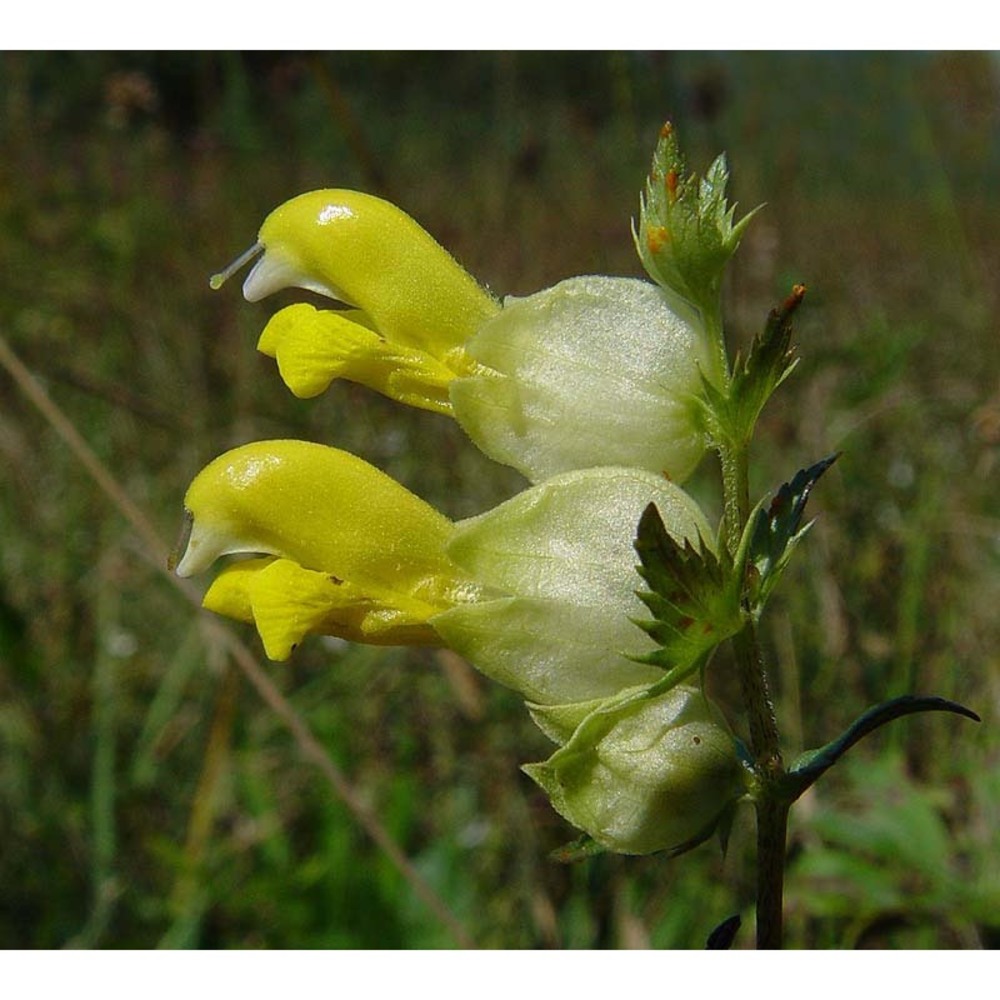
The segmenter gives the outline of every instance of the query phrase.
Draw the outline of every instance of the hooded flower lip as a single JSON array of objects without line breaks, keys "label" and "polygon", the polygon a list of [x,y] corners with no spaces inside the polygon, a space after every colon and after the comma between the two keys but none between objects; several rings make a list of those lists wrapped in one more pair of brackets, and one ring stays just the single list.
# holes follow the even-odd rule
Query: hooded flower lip
[{"label": "hooded flower lip", "polygon": [[[295,287],[309,290],[356,308],[350,316],[300,306],[291,324],[285,309],[273,318],[280,326],[266,330],[262,340],[270,345],[266,352],[293,367],[313,367],[312,381],[342,377],[358,381],[397,399],[392,371],[399,366],[412,377],[427,375],[433,381],[468,374],[476,368],[464,351],[464,344],[475,330],[499,309],[498,303],[411,217],[384,199],[349,190],[329,189],[305,193],[281,205],[266,218],[259,232],[257,244],[211,281],[214,288],[259,253],[242,289],[248,301],[257,301],[281,289]],[[430,409],[451,410],[446,393],[434,387]],[[293,346],[283,345],[286,330],[297,329],[298,339]],[[402,401],[423,406],[421,393],[410,392]],[[295,360],[305,350],[306,361]]]},{"label": "hooded flower lip", "polygon": [[438,642],[428,618],[457,603],[477,598],[482,589],[447,557],[445,550],[453,528],[449,520],[373,466],[339,449],[298,441],[264,441],[231,450],[208,465],[192,482],[184,501],[191,528],[175,571],[183,577],[198,573],[226,554],[265,555],[224,568],[206,596],[206,606],[228,616],[255,621],[271,658],[283,658],[306,633],[319,631],[368,642]]},{"label": "hooded flower lip", "polygon": [[563,740],[595,703],[631,687],[652,684],[663,676],[661,668],[631,659],[653,650],[653,642],[633,621],[646,613],[636,593],[639,584],[633,541],[639,517],[647,504],[655,502],[667,527],[676,538],[712,537],[707,523],[695,502],[681,489],[661,477],[638,469],[602,468],[565,473],[521,493],[487,513],[458,523],[447,551],[455,563],[481,583],[486,591],[479,600],[444,611],[430,621],[449,646],[471,661],[481,672],[518,691],[532,706],[537,723],[557,741]]},{"label": "hooded flower lip", "polygon": [[495,460],[513,466],[535,482],[572,469],[619,465],[641,468],[682,482],[705,452],[706,440],[696,421],[694,405],[709,358],[702,330],[676,313],[662,289],[639,279],[587,276],[565,280],[551,288],[523,298],[508,297],[501,312],[481,325],[466,350],[483,368],[450,384],[450,396],[457,420],[483,452]]}]

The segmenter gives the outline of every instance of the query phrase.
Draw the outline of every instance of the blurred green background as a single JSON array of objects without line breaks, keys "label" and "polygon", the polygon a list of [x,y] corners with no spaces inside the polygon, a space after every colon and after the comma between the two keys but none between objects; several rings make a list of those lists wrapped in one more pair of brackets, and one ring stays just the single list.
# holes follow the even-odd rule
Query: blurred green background
[{"label": "blurred green background", "polygon": [[[221,450],[255,438],[291,436],[338,444],[369,459],[455,518],[480,512],[513,493],[522,481],[481,457],[447,418],[407,410],[348,383],[309,403],[293,399],[253,344],[276,303],[247,305],[234,284],[212,294],[206,278],[251,243],[266,212],[293,194],[320,186],[357,187],[396,199],[496,293],[528,293],[578,273],[641,274],[628,231],[661,121],[673,119],[694,168],[726,149],[742,209],[766,202],[737,255],[727,293],[730,342],[743,346],[796,280],[810,288],[795,328],[803,363],[765,413],[754,453],[753,491],[759,496],[826,453],[844,451],[810,502],[819,519],[763,625],[788,756],[832,738],[870,703],[908,691],[952,697],[981,712],[981,727],[943,714],[902,720],[857,747],[793,811],[787,901],[789,943],[796,947],[993,947],[1000,943],[1000,749],[995,729],[1000,691],[998,266],[1000,262],[1000,63],[986,54],[660,53],[16,53],[0,55],[0,331],[167,541],[175,536],[189,479]],[[288,731],[199,625],[199,617],[150,563],[130,527],[4,370],[0,374],[0,945],[7,947],[451,947],[455,942],[299,751]],[[268,672],[477,944],[487,947],[700,947],[718,922],[737,911],[753,922],[752,814],[741,812],[726,859],[712,843],[680,859],[602,857],[563,867],[546,855],[574,836],[517,766],[550,753],[514,696],[437,652],[376,650],[314,640]],[[714,463],[706,459],[691,488],[717,513]],[[737,729],[743,729],[722,658],[712,675]]]}]

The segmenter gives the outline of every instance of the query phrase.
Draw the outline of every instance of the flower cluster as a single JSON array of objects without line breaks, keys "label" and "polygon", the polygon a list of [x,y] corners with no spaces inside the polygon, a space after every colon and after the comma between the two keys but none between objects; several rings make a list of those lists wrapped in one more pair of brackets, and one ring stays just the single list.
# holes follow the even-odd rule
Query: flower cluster
[{"label": "flower cluster", "polygon": [[632,853],[682,849],[707,837],[746,787],[733,736],[698,686],[662,684],[664,669],[651,655],[658,645],[636,622],[648,614],[640,597],[634,543],[639,518],[652,503],[676,543],[711,547],[713,535],[699,507],[680,486],[707,448],[697,415],[699,391],[713,355],[695,310],[677,310],[671,290],[636,279],[590,276],[569,279],[534,295],[497,301],[407,214],[376,196],[325,189],[294,197],[264,220],[256,245],[212,281],[214,287],[256,257],[242,290],[250,302],[292,286],[334,299],[329,310],[298,302],[273,315],[257,347],[276,360],[281,377],[298,397],[315,396],[340,377],[358,382],[400,402],[451,416],[486,455],[523,472],[532,486],[482,515],[454,523],[376,468],[343,450],[299,441],[257,441],[219,456],[194,479],[184,500],[189,529],[175,568],[181,576],[199,573],[221,556],[242,554],[219,572],[204,598],[206,608],[256,626],[269,658],[284,659],[308,634],[326,634],[371,644],[448,645],[488,676],[520,692],[537,724],[559,747],[548,760],[525,768],[561,814],[606,849]]}]

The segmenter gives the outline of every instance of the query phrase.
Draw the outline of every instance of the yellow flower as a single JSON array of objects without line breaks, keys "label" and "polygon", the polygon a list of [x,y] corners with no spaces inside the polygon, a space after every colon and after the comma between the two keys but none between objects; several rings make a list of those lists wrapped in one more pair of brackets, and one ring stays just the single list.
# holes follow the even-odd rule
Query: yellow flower
[{"label": "yellow flower", "polygon": [[598,468],[564,473],[523,492],[485,514],[454,524],[379,470],[347,452],[301,441],[264,441],[233,449],[212,462],[193,480],[185,499],[189,531],[175,570],[183,577],[202,571],[223,555],[250,555],[221,569],[203,599],[207,609],[256,625],[269,658],[285,659],[306,634],[327,634],[370,644],[447,645],[470,659],[481,672],[519,692],[538,726],[561,747],[546,761],[525,767],[563,816],[607,849],[628,853],[683,850],[710,835],[745,788],[733,737],[699,690],[682,685],[660,692],[661,668],[641,659],[653,642],[634,622],[641,614],[633,542],[638,515],[653,502],[676,541],[708,537],[708,526],[696,504],[682,489],[660,477],[636,468]]},{"label": "yellow flower", "polygon": [[304,288],[355,308],[345,311],[321,310],[303,303],[278,311],[263,332],[257,347],[277,360],[281,374],[293,392],[302,397],[317,395],[335,378],[353,379],[399,401],[444,413],[451,412],[447,384],[457,376],[471,374],[477,367],[463,348],[472,333],[499,309],[498,303],[411,217],[383,199],[352,191],[330,189],[305,193],[283,204],[265,219],[255,245],[211,281],[215,288],[248,261],[259,256],[243,286],[245,298],[255,302],[284,287]]},{"label": "yellow flower", "polygon": [[386,475],[354,455],[332,448],[300,441],[264,441],[237,448],[212,461],[193,481],[184,500],[190,529],[175,571],[187,577],[208,568],[218,557],[230,554],[265,556],[234,563],[221,571],[203,599],[206,609],[256,624],[269,658],[283,660],[307,633],[321,633],[374,644],[437,644],[440,639],[427,621],[436,614],[479,596],[482,590],[446,556],[445,548],[451,536],[452,522]]},{"label": "yellow flower", "polygon": [[535,483],[571,470],[614,465],[637,467],[681,481],[692,471],[707,447],[695,403],[712,358],[696,312],[680,310],[664,290],[641,280],[600,276],[573,277],[530,296],[505,298],[502,309],[414,219],[386,201],[356,192],[331,190],[300,195],[275,210],[261,226],[258,244],[212,281],[214,286],[257,254],[262,254],[244,283],[244,294],[252,302],[285,287],[301,287],[339,300],[355,308],[333,311],[298,302],[273,315],[258,341],[258,349],[276,359],[282,378],[296,395],[307,398],[323,392],[334,378],[349,378],[399,401],[455,417],[474,443],[491,458],[514,467]]}]

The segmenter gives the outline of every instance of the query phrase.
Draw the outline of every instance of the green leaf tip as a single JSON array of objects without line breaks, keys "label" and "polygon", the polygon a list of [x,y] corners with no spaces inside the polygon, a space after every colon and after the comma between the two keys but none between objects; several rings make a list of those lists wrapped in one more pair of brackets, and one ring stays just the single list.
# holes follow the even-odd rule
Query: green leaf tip
[{"label": "green leaf tip", "polygon": [[804,299],[807,290],[805,284],[796,284],[781,305],[771,310],[767,318],[763,331],[755,337],[745,360],[737,356],[734,366],[734,391],[745,397],[744,404],[759,402],[760,409],[776,388],[791,372],[797,363],[791,343],[792,327],[792,318]]},{"label": "green leaf tip", "polygon": [[746,557],[746,570],[751,579],[750,590],[751,605],[755,614],[759,614],[781,576],[795,547],[811,526],[811,522],[803,526],[802,519],[805,507],[814,486],[819,479],[840,456],[838,452],[797,473],[791,480],[780,487],[766,507],[761,506],[748,523],[749,538]]},{"label": "green leaf tip", "polygon": [[863,738],[887,723],[904,716],[921,712],[944,711],[959,715],[976,722],[983,721],[977,713],[963,705],[941,697],[906,695],[876,705],[868,709],[838,737],[824,746],[804,753],[793,763],[784,779],[784,797],[790,802],[795,800],[852,747]]}]

